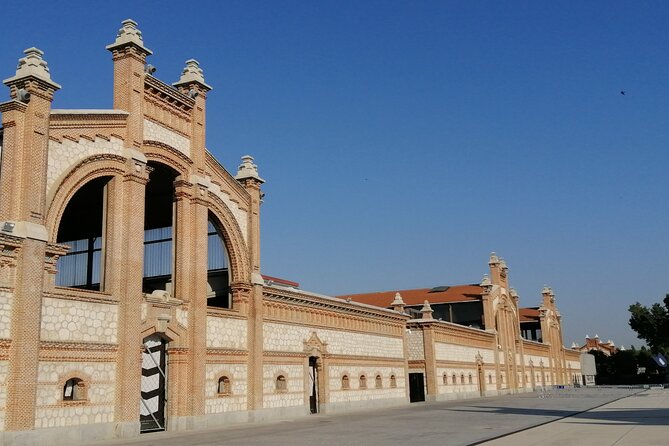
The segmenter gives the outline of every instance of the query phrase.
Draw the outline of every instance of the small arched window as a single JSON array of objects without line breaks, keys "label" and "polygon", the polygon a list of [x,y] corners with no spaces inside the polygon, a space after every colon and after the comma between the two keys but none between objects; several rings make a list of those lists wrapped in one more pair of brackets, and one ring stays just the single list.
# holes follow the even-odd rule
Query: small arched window
[{"label": "small arched window", "polygon": [[395,375],[391,375],[390,378],[390,387],[392,388],[396,388],[397,386],[396,378]]},{"label": "small arched window", "polygon": [[452,384],[455,384],[453,385],[457,384],[457,379],[456,374],[452,374]]},{"label": "small arched window", "polygon": [[493,383],[492,374],[489,374],[488,377],[488,383],[491,384]]},{"label": "small arched window", "polygon": [[502,373],[500,376],[500,380],[503,385],[504,382],[504,376]]},{"label": "small arched window", "polygon": [[375,380],[375,388],[379,389],[382,388],[382,379],[381,375],[376,375]]},{"label": "small arched window", "polygon": [[359,378],[359,388],[362,389],[366,389],[367,387],[366,377],[365,375],[361,375]]},{"label": "small arched window", "polygon": [[444,385],[447,385],[448,383],[448,377],[446,373],[444,373],[442,377],[442,381]]},{"label": "small arched window", "polygon": [[348,375],[343,375],[341,385],[342,389],[346,390],[349,389],[350,389],[350,384]]},{"label": "small arched window", "polygon": [[279,391],[287,391],[287,383],[286,379],[284,375],[279,375],[276,379],[276,390]]},{"label": "small arched window", "polygon": [[460,380],[461,384],[465,384],[465,377],[463,373],[461,373],[460,378]]},{"label": "small arched window", "polygon": [[67,380],[65,383],[63,390],[63,401],[83,401],[87,399],[86,388],[85,382],[82,379],[74,377]]},{"label": "small arched window", "polygon": [[469,384],[473,384],[473,378],[471,372],[468,376],[468,382]]},{"label": "small arched window", "polygon": [[232,392],[231,380],[226,376],[223,376],[219,378],[218,383],[218,394],[221,395],[230,395]]}]

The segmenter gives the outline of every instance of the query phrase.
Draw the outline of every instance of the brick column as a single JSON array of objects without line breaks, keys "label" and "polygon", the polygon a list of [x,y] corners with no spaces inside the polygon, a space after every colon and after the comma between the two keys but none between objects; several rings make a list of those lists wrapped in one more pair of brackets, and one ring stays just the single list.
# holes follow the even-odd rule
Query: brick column
[{"label": "brick column", "polygon": [[191,157],[193,161],[193,166],[200,175],[204,174],[205,168],[205,157],[206,115],[206,101],[207,93],[213,88],[204,82],[204,78],[203,71],[200,67],[198,61],[191,59],[186,61],[186,65],[178,82],[172,84],[194,101],[194,106],[192,111],[191,132]]},{"label": "brick column", "polygon": [[46,193],[46,178],[48,154],[48,134],[51,105],[54,93],[61,87],[51,80],[47,64],[42,58],[43,52],[35,48],[30,48],[25,51],[25,57],[20,59],[15,76],[3,81],[10,89],[11,101],[1,104],[3,127],[5,127],[2,170],[0,176],[0,230],[16,237],[19,246],[13,289],[14,296],[10,336],[12,342],[8,353],[9,367],[6,384],[7,389],[5,431],[29,430],[34,428],[40,344],[42,297],[44,288],[46,246],[48,237],[44,224]]},{"label": "brick column", "polygon": [[126,172],[114,197],[114,215],[110,215],[109,220],[114,234],[123,233],[124,244],[115,250],[109,265],[110,270],[114,270],[119,283],[118,288],[119,307],[117,368],[116,375],[116,390],[115,421],[123,423],[136,423],[139,427],[139,401],[141,393],[141,354],[142,348],[141,325],[141,308],[144,300],[142,290],[144,247],[144,206],[146,185],[148,181],[149,169],[146,165],[146,158],[139,152],[128,150],[133,155],[128,159]]},{"label": "brick column", "polygon": [[248,341],[249,359],[248,382],[248,409],[253,410],[263,408],[263,281],[260,271],[260,206],[262,199],[262,194],[260,188],[264,181],[258,174],[257,168],[251,156],[244,156],[235,179],[239,181],[250,195],[250,208],[248,230],[248,243],[252,269],[250,278],[251,286],[248,305]]},{"label": "brick column", "polygon": [[180,380],[178,385],[184,398],[175,407],[177,416],[204,416],[205,410],[206,358],[207,288],[207,235],[208,209],[206,200],[207,192],[204,182],[193,176],[193,182],[178,180],[175,184],[176,210],[174,236],[175,255],[174,288],[174,297],[184,300],[189,315],[186,354],[187,372],[179,371]]},{"label": "brick column", "polygon": [[143,139],[143,121],[144,83],[146,57],[153,53],[144,46],[141,32],[137,27],[137,23],[129,19],[123,21],[114,43],[109,45],[105,48],[113,53],[114,69],[113,109],[128,111],[129,115],[127,123],[125,139],[126,145],[140,150]]}]

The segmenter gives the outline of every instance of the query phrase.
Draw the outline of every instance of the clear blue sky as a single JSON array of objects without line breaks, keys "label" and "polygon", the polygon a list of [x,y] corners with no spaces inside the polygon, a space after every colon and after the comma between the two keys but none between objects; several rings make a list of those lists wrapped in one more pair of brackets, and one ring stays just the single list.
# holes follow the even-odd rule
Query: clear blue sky
[{"label": "clear blue sky", "polygon": [[213,89],[208,100],[208,148],[234,173],[242,155],[254,155],[265,180],[266,199],[262,209],[262,272],[300,282],[305,290],[338,294],[477,282],[487,270],[488,254],[494,250],[508,261],[511,281],[525,306],[538,305],[543,284],[553,286],[563,318],[566,344],[595,333],[625,345],[641,343],[627,326],[627,306],[637,300],[645,304],[660,301],[669,290],[669,173],[669,3],[660,1],[376,2],[369,1],[295,2],[50,1],[32,2],[4,1],[0,51],[0,77],[11,77],[23,49],[34,45],[44,50],[54,80],[64,86],[55,99],[55,108],[110,108],[113,64],[104,46],[112,42],[123,18],[138,20],[159,79],[176,82],[187,58],[198,58]]}]

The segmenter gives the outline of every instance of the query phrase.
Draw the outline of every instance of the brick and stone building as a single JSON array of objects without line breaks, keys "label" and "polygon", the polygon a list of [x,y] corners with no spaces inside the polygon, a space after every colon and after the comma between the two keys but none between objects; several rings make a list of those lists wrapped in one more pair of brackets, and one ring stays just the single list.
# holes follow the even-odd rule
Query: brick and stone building
[{"label": "brick and stone building", "polygon": [[622,346],[619,348],[615,345],[613,341],[609,340],[602,342],[600,339],[599,335],[596,334],[594,338],[592,338],[588,335],[585,336],[585,343],[580,346],[573,342],[571,348],[585,353],[595,351],[603,353],[606,356],[610,356],[614,354],[619,350],[625,350]]},{"label": "brick and stone building", "polygon": [[404,404],[412,400],[488,395],[531,390],[539,385],[566,384],[578,368],[578,352],[563,348],[560,320],[551,289],[545,289],[538,313],[543,341],[522,339],[517,295],[509,286],[506,265],[494,255],[490,260],[490,276],[474,286],[471,300],[480,308],[480,323],[463,325],[457,320],[434,318],[429,298],[415,311],[406,311],[401,295],[386,306],[304,292],[292,282],[262,279],[259,234],[262,179],[252,157],[246,155],[234,175],[224,169],[205,147],[207,94],[210,90],[198,61],[188,60],[182,73],[171,86],[153,76],[147,58],[151,55],[135,22],[127,19],[109,46],[114,71],[113,108],[92,110],[54,110],[51,103],[61,86],[52,77],[43,53],[34,47],[26,50],[14,75],[4,80],[10,99],[1,103],[0,163],[0,438],[5,445],[45,445],[87,443],[97,439],[132,436],[155,430],[184,430],[287,416]]}]

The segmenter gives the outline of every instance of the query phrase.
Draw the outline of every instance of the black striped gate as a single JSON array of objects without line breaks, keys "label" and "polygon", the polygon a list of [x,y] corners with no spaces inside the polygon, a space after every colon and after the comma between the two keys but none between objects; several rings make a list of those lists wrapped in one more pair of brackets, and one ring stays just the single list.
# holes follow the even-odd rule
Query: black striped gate
[{"label": "black striped gate", "polygon": [[155,334],[143,339],[144,349],[142,355],[142,366],[140,412],[140,429],[141,433],[165,430],[166,377],[166,341],[160,336]]}]

